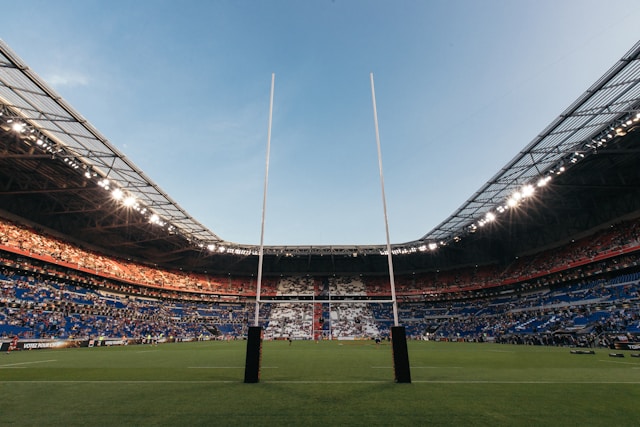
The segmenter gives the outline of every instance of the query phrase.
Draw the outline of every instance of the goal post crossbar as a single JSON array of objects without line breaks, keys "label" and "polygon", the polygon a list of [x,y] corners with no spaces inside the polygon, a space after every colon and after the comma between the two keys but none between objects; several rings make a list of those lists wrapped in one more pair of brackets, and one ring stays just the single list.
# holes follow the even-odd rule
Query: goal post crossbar
[{"label": "goal post crossbar", "polygon": [[355,299],[272,299],[259,299],[255,301],[261,304],[270,303],[280,304],[285,303],[315,304],[352,304],[356,303],[360,304],[379,303],[394,303],[394,300],[390,299],[361,299],[363,300]]}]

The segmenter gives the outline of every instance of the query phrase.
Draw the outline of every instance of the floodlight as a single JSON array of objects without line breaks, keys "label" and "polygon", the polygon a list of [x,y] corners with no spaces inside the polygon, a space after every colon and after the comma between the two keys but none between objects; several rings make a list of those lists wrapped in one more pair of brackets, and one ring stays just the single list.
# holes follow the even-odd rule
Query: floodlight
[{"label": "floodlight", "polygon": [[124,194],[119,188],[117,188],[112,191],[112,197],[117,200],[121,200],[123,198]]},{"label": "floodlight", "polygon": [[429,243],[428,246],[429,250],[430,250],[434,251],[433,250],[437,249],[437,244],[435,243]]},{"label": "floodlight", "polygon": [[539,187],[543,187],[551,180],[551,176],[545,176],[547,177],[539,178],[541,179],[537,182],[537,186]]},{"label": "floodlight", "polygon": [[533,186],[529,184],[528,184],[524,186],[523,186],[521,192],[522,190],[522,197],[525,198],[532,196],[535,192],[535,190]]},{"label": "floodlight", "polygon": [[127,207],[129,207],[133,206],[136,202],[136,200],[134,196],[127,196],[123,201],[123,205]]},{"label": "floodlight", "polygon": [[495,220],[496,218],[495,214],[491,212],[487,212],[485,218],[486,222],[491,222]]},{"label": "floodlight", "polygon": [[512,194],[512,198],[517,201],[520,201],[518,200],[522,199],[522,194],[519,192],[517,191]]}]

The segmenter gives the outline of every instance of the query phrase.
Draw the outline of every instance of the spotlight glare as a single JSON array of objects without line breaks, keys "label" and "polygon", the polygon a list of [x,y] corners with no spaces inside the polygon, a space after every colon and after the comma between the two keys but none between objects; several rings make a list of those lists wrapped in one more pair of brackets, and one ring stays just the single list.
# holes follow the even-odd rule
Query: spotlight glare
[{"label": "spotlight glare", "polygon": [[13,123],[11,127],[13,131],[20,133],[23,132],[26,125],[24,123],[16,122],[14,123]]},{"label": "spotlight glare", "polygon": [[521,191],[522,191],[522,197],[525,198],[532,196],[535,192],[535,190],[533,186],[528,184],[523,187]]},{"label": "spotlight glare", "polygon": [[127,196],[123,201],[123,205],[127,207],[132,207],[136,202],[136,201],[135,197],[131,196]]},{"label": "spotlight glare", "polygon": [[546,177],[540,178],[537,184],[538,187],[542,187],[546,186],[549,181],[550,181],[551,177],[552,176],[548,176]]}]

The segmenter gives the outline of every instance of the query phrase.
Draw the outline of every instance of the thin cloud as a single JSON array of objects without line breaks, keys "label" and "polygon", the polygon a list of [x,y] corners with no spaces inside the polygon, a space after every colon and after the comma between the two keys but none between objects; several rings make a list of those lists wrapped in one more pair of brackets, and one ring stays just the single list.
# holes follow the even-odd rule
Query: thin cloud
[{"label": "thin cloud", "polygon": [[57,72],[49,75],[44,78],[48,83],[55,87],[71,87],[88,86],[90,81],[88,77],[80,72],[67,71],[65,72]]}]

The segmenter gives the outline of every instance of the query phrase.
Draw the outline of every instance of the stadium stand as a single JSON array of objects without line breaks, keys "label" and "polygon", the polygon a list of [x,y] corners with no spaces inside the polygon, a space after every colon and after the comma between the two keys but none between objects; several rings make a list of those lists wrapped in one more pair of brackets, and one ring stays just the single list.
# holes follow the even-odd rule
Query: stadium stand
[{"label": "stadium stand", "polygon": [[[536,345],[607,346],[620,339],[635,341],[640,330],[640,245],[638,220],[620,223],[560,247],[516,259],[504,266],[493,265],[399,277],[400,319],[411,339],[491,342]],[[163,270],[85,250],[36,230],[7,220],[1,220],[0,335],[4,339],[17,335],[24,339],[96,339],[101,337],[137,339],[143,342],[150,336],[172,341],[241,338],[245,335],[255,295],[251,278],[227,278]],[[265,328],[265,339],[295,338],[369,339],[388,336],[393,323],[390,303],[358,303],[350,300],[376,298],[389,295],[388,282],[379,277],[338,276],[313,278],[306,275],[265,279],[265,295],[286,299],[309,298],[309,302],[264,304],[259,317]],[[335,303],[313,303],[313,298],[324,299],[334,297]]]},{"label": "stadium stand", "polygon": [[[266,247],[260,295],[256,295],[257,247],[224,241],[200,224],[109,143],[104,137],[0,41],[0,199],[0,266],[1,270],[0,335],[35,339],[118,337],[142,341],[244,338],[257,297],[263,298],[257,318],[269,338],[330,339],[388,337],[396,311],[410,338],[545,345],[596,346],[637,339],[640,241],[640,90],[640,41],[446,220],[418,240],[401,244],[361,246]],[[392,306],[387,256],[394,257],[397,306]],[[115,203],[114,189],[131,196],[135,203],[126,208]]]}]

